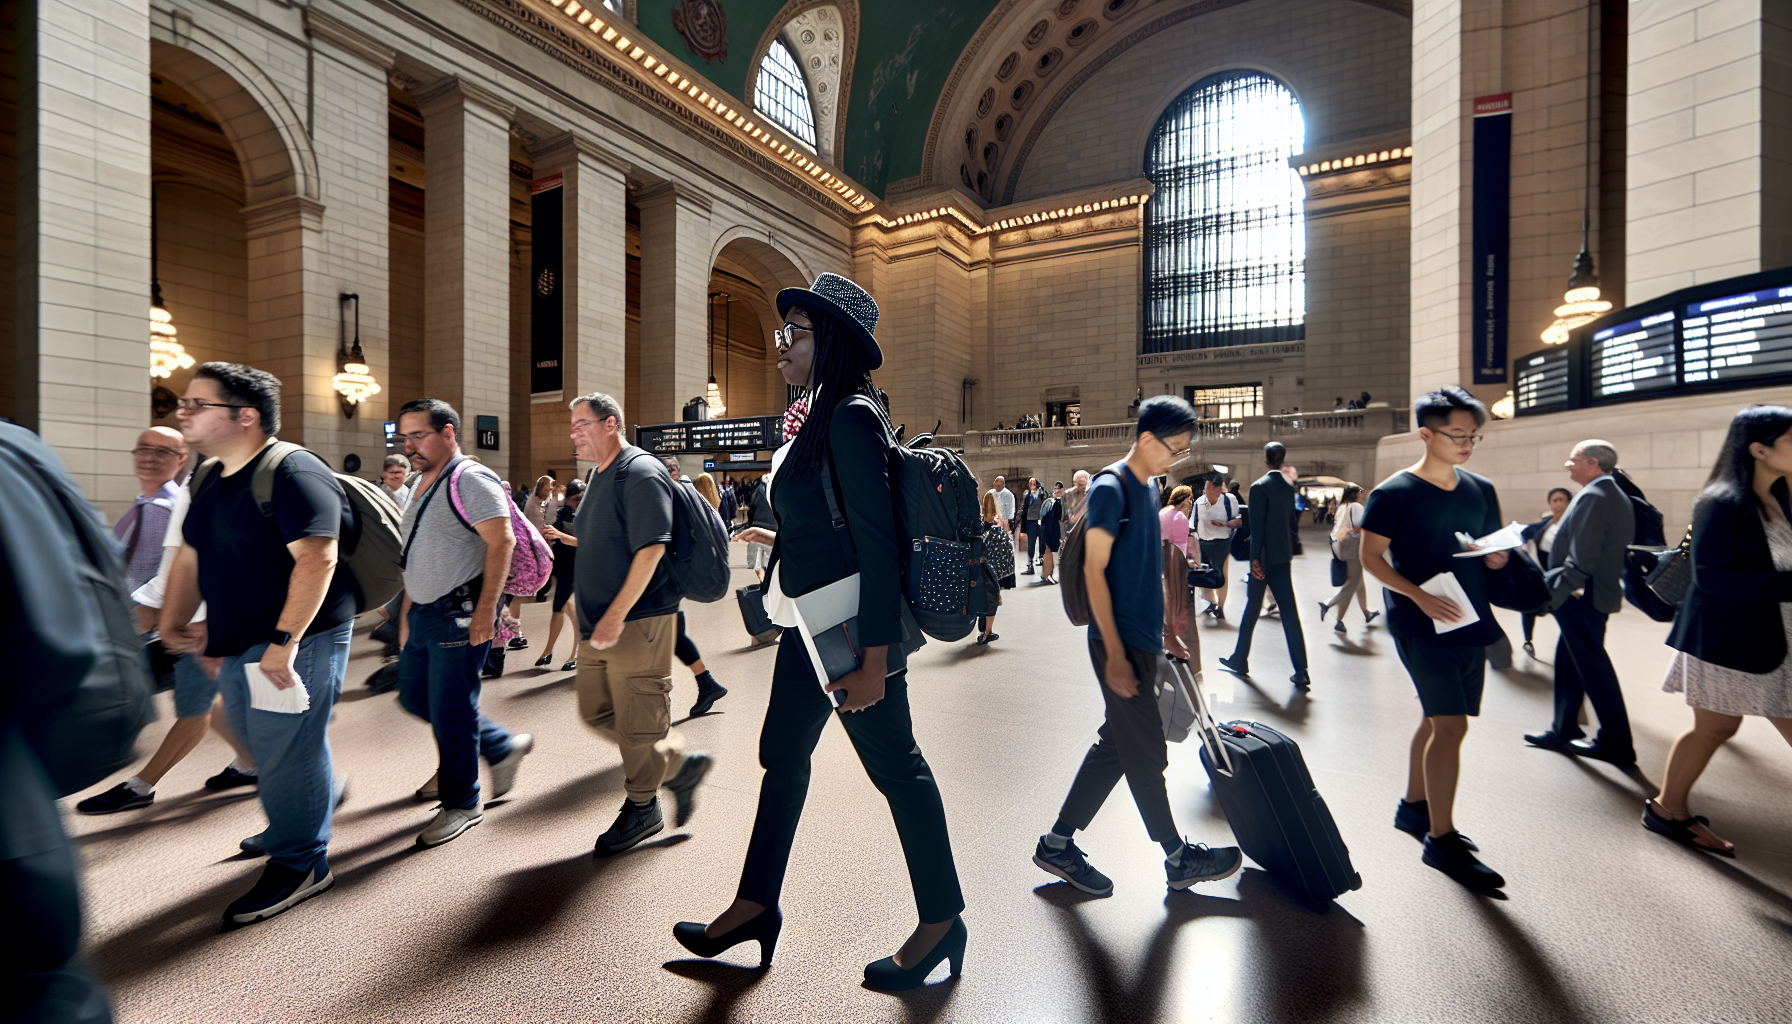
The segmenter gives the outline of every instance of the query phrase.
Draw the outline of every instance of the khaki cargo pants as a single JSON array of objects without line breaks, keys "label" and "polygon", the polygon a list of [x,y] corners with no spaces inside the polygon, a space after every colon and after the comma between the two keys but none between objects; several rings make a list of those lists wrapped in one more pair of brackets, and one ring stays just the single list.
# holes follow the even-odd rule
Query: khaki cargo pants
[{"label": "khaki cargo pants", "polygon": [[625,773],[625,788],[630,799],[641,803],[655,797],[660,786],[683,765],[683,736],[670,728],[671,661],[677,634],[677,615],[670,614],[627,622],[616,645],[602,652],[591,649],[587,641],[579,650],[575,686],[580,717],[592,729],[619,746]]}]

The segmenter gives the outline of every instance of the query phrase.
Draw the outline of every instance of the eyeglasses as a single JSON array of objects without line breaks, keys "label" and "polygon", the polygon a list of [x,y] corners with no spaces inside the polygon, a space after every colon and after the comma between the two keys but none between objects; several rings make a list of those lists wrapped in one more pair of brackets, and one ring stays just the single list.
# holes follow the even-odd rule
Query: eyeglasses
[{"label": "eyeglasses", "polygon": [[1164,439],[1155,433],[1149,433],[1155,439],[1169,451],[1173,459],[1181,460],[1192,452],[1192,446],[1186,447],[1179,449],[1172,449]]},{"label": "eyeglasses", "polygon": [[1477,445],[1484,439],[1484,435],[1478,434],[1459,434],[1440,430],[1434,432],[1438,435],[1450,439],[1459,447],[1473,447]]},{"label": "eyeglasses", "polygon": [[188,411],[202,411],[208,408],[225,408],[235,410],[254,408],[246,405],[217,402],[202,399],[181,397],[176,400],[177,409]]},{"label": "eyeglasses", "polygon": [[603,421],[586,418],[583,418],[572,421],[571,426],[573,429],[582,431],[596,428],[602,425]]},{"label": "eyeglasses", "polygon": [[407,433],[397,434],[396,437],[414,444],[421,444],[426,437],[436,434],[440,434],[441,430],[430,430],[428,431],[415,431]]},{"label": "eyeglasses", "polygon": [[799,333],[812,335],[813,331],[812,327],[807,327],[787,322],[779,328],[774,330],[773,335],[777,349],[781,352],[786,351],[795,344],[795,335]]},{"label": "eyeglasses", "polygon": [[172,459],[184,456],[185,452],[169,448],[152,446],[139,446],[131,450],[132,455],[138,457],[151,457],[159,459]]}]

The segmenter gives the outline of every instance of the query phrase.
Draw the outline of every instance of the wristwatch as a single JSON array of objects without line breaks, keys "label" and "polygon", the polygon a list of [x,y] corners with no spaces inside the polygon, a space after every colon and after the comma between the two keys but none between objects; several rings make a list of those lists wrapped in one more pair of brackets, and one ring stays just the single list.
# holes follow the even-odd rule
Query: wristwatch
[{"label": "wristwatch", "polygon": [[276,630],[271,635],[268,643],[272,646],[285,646],[289,644],[293,638],[290,632]]}]

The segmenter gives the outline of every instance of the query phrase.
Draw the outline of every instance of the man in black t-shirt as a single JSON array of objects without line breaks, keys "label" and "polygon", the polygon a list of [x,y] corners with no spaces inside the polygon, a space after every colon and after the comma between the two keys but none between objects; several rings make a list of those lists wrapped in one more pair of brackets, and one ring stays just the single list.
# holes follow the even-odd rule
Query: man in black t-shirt
[{"label": "man in black t-shirt", "polygon": [[[1454,828],[1453,807],[1460,766],[1460,748],[1470,716],[1478,716],[1484,683],[1485,647],[1504,637],[1489,607],[1487,572],[1504,569],[1508,555],[1503,550],[1477,558],[1455,558],[1466,548],[1457,533],[1480,537],[1500,527],[1500,513],[1494,488],[1485,478],[1459,468],[1473,453],[1487,416],[1484,405],[1460,388],[1450,386],[1416,399],[1411,413],[1426,451],[1420,462],[1385,479],[1369,496],[1362,526],[1361,564],[1386,587],[1387,620],[1397,651],[1418,692],[1424,717],[1411,742],[1407,794],[1396,809],[1395,826],[1423,839],[1423,861],[1475,891],[1502,888],[1505,880],[1475,857],[1478,847]],[[1441,587],[1425,585],[1450,575],[1469,606],[1437,593]]]},{"label": "man in black t-shirt", "polygon": [[[179,423],[189,445],[213,463],[198,470],[159,625],[166,645],[199,656],[206,671],[217,678],[231,725],[248,745],[260,768],[259,794],[270,825],[258,842],[271,858],[257,884],[224,912],[226,928],[271,918],[334,884],[326,855],[337,792],[325,733],[346,667],[357,600],[351,575],[338,564],[338,539],[347,534],[348,505],[343,489],[320,458],[302,450],[287,455],[274,470],[272,499],[264,513],[253,495],[253,481],[280,426],[280,382],[269,373],[237,364],[211,362],[201,365],[179,403]],[[205,623],[190,623],[201,598],[209,610]],[[272,699],[281,709],[264,709]]]}]

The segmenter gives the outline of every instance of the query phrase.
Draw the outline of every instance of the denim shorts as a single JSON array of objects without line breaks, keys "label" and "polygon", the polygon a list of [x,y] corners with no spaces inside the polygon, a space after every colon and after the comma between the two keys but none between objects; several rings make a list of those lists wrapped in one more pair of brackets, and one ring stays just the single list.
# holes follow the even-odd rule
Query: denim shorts
[{"label": "denim shorts", "polygon": [[173,689],[176,718],[193,718],[208,714],[220,689],[217,680],[207,676],[196,655],[186,654],[177,658],[174,670],[175,684]]}]

